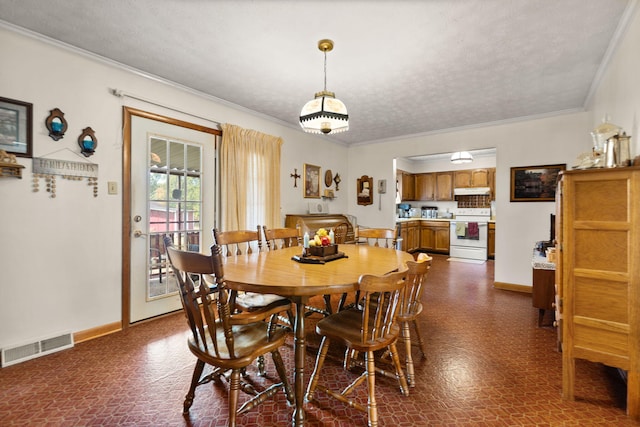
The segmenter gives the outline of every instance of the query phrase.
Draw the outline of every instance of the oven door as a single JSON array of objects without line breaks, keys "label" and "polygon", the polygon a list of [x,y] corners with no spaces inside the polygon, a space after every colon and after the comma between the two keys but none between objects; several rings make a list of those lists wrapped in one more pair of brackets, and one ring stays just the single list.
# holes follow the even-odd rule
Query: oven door
[{"label": "oven door", "polygon": [[450,223],[450,257],[457,258],[480,260],[487,260],[487,245],[488,223],[484,222],[467,221],[461,220],[457,220]]},{"label": "oven door", "polygon": [[487,248],[488,223],[486,222],[464,221],[458,220],[450,222],[450,246],[479,247]]}]

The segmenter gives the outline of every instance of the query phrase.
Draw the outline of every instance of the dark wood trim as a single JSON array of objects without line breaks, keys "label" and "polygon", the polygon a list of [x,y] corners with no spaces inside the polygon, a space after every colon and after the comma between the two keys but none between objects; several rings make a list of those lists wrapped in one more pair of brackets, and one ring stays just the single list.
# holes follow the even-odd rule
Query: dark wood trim
[{"label": "dark wood trim", "polygon": [[131,306],[130,290],[131,286],[130,280],[131,268],[131,219],[132,215],[131,186],[131,126],[132,116],[136,116],[194,130],[219,136],[223,134],[221,130],[211,128],[145,111],[130,107],[123,106],[123,159],[122,212],[122,274],[121,278],[122,284],[122,303],[121,307],[122,325],[122,329],[127,329],[131,322],[131,316],[130,312]]}]

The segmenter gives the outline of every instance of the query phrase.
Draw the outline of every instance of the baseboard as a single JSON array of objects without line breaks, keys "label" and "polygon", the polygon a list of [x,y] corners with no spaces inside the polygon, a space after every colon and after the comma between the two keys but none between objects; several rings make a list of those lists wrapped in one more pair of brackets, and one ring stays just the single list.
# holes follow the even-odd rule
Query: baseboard
[{"label": "baseboard", "polygon": [[499,289],[519,292],[526,293],[532,293],[532,286],[528,286],[524,285],[507,283],[503,282],[494,282],[494,288]]},{"label": "baseboard", "polygon": [[74,339],[75,343],[79,343],[120,331],[122,330],[122,322],[114,322],[109,324],[108,324],[85,330],[76,332],[74,334]]}]

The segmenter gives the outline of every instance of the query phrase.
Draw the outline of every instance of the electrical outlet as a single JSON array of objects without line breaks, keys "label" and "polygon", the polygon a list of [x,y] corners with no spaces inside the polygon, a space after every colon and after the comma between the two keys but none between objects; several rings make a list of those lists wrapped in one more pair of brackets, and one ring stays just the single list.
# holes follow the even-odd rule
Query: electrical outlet
[{"label": "electrical outlet", "polygon": [[117,186],[117,182],[108,182],[108,194],[113,195],[117,194],[118,192]]}]

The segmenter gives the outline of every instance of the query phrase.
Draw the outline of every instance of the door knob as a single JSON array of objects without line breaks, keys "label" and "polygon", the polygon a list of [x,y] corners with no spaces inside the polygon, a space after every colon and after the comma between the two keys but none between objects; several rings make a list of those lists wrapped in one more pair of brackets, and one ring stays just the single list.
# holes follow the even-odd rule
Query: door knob
[{"label": "door knob", "polygon": [[134,230],[133,232],[133,236],[137,238],[142,237],[140,236],[146,235],[140,230]]}]

